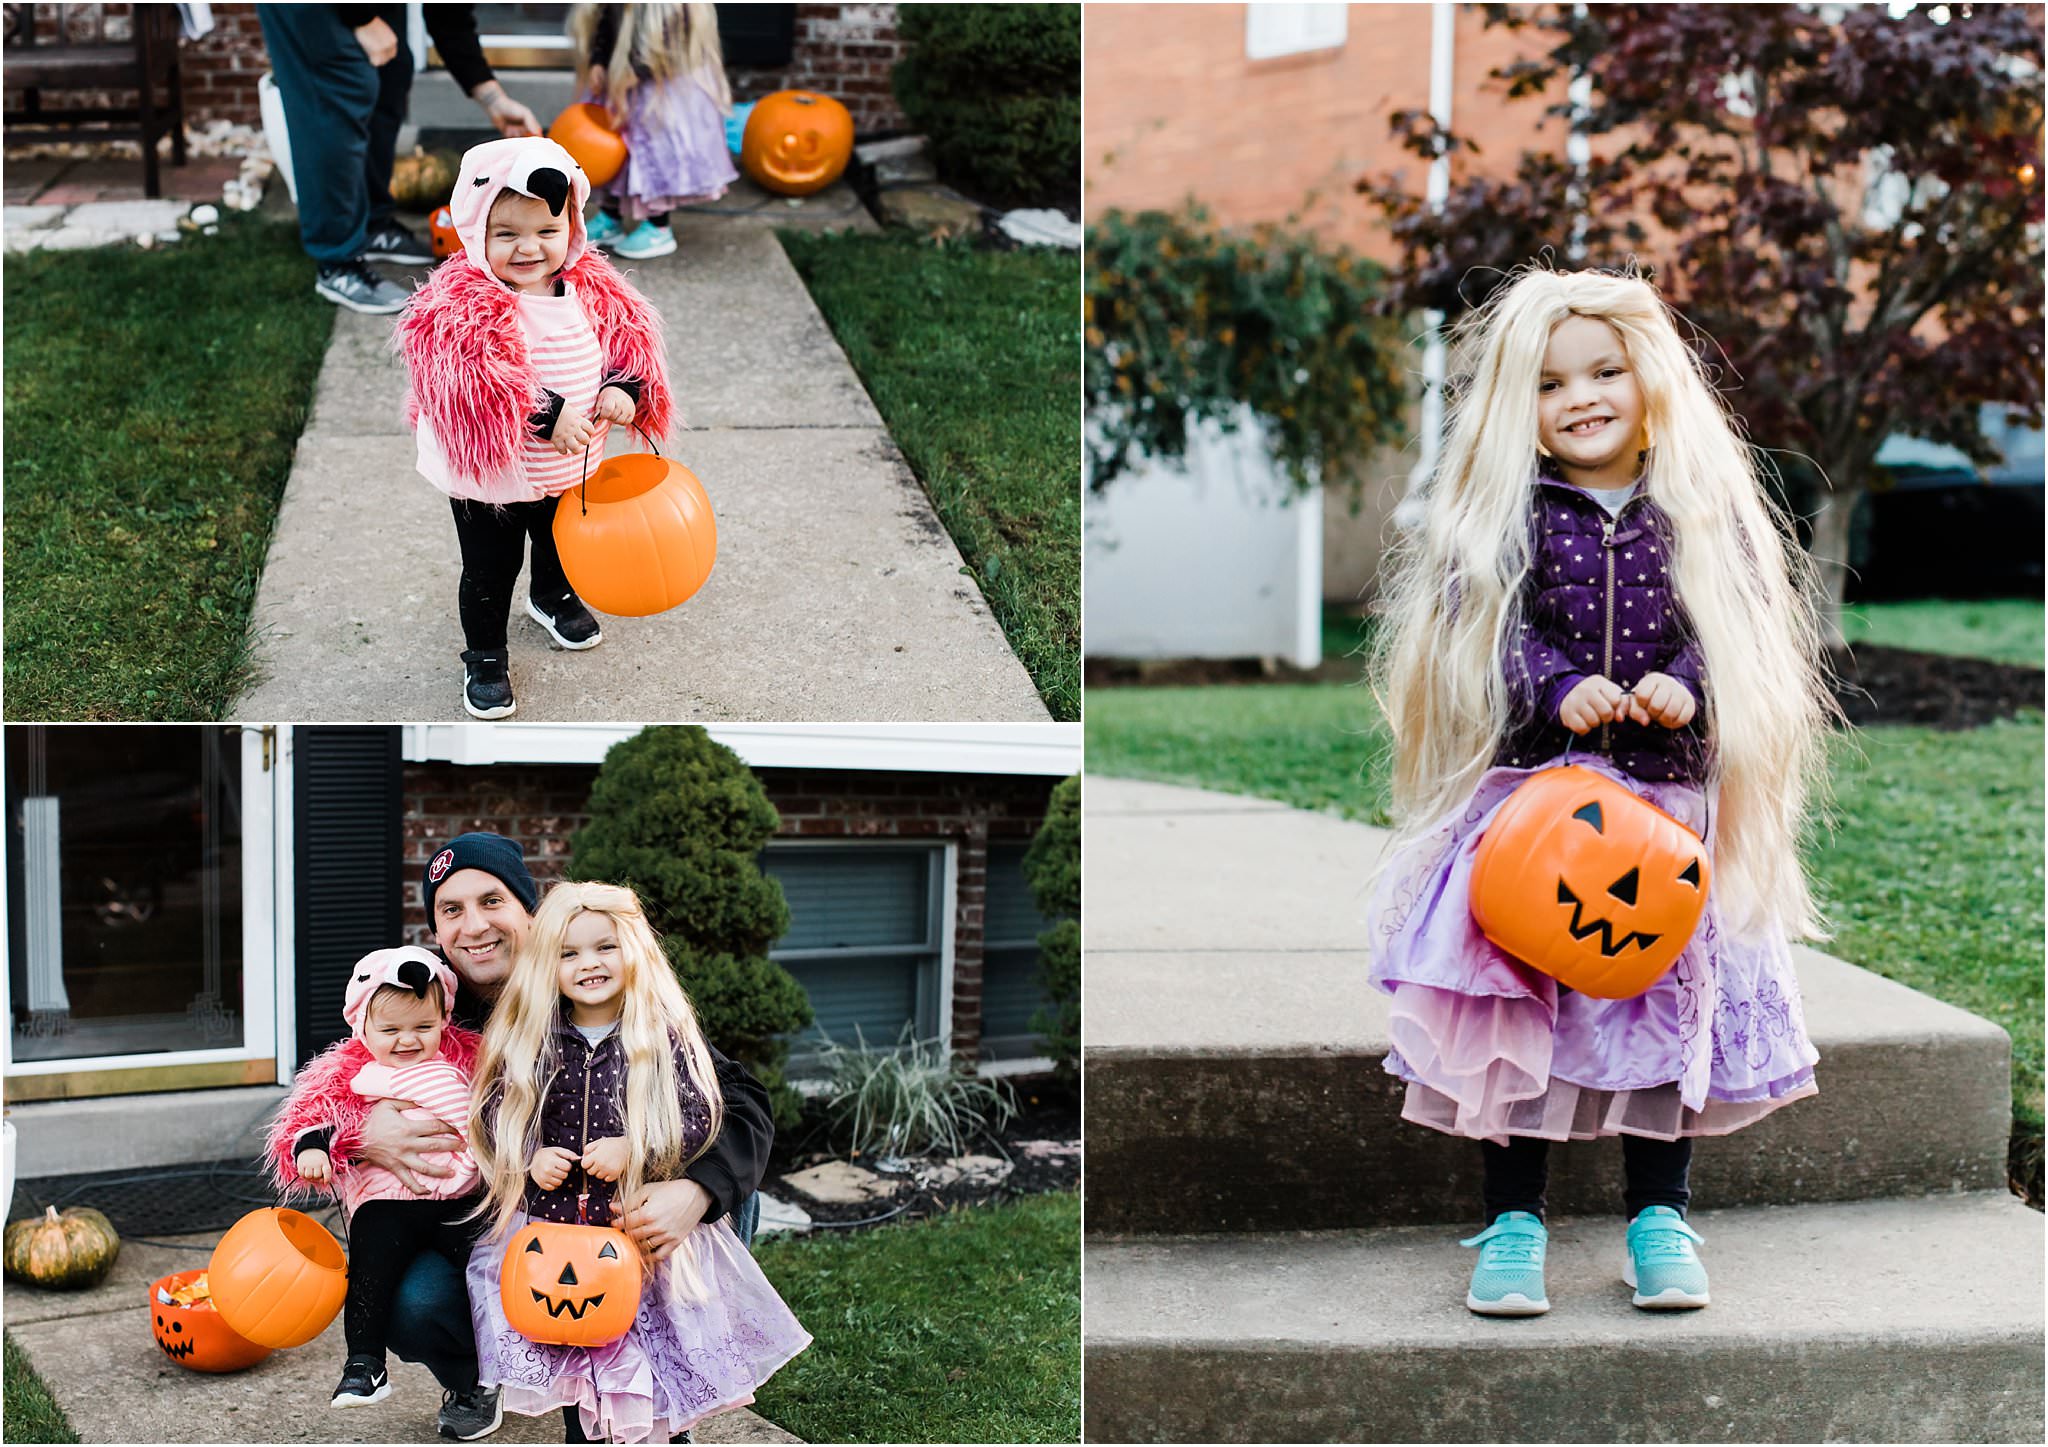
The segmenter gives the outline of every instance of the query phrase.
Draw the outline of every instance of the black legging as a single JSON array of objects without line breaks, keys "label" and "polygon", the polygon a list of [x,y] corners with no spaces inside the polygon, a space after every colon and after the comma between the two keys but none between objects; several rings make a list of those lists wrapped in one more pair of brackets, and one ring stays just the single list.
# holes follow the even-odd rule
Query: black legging
[{"label": "black legging", "polygon": [[[1491,1225],[1502,1213],[1520,1210],[1544,1218],[1549,1141],[1540,1138],[1511,1136],[1506,1147],[1482,1140],[1484,1224]],[[1624,1208],[1630,1220],[1649,1205],[1669,1205],[1683,1215],[1690,1205],[1688,1178],[1692,1149],[1691,1138],[1665,1141],[1625,1134],[1622,1138],[1625,1176]]]},{"label": "black legging", "polygon": [[[589,1443],[593,1441],[584,1431],[581,1424],[579,1408],[572,1405],[561,1408],[564,1425],[564,1443]],[[689,1428],[667,1439],[672,1443],[686,1443],[694,1441],[693,1434]]]},{"label": "black legging", "polygon": [[505,649],[514,586],[531,541],[530,595],[545,610],[567,598],[572,592],[554,543],[553,522],[559,498],[551,495],[536,501],[497,506],[463,499],[450,499],[463,562],[459,593],[460,617],[467,647],[472,650]]},{"label": "black legging", "polygon": [[385,1359],[389,1326],[399,1281],[415,1258],[427,1250],[437,1251],[460,1271],[466,1267],[471,1247],[488,1221],[458,1222],[476,1203],[475,1196],[453,1199],[370,1200],[358,1207],[349,1223],[348,1281],[343,1324],[349,1354]]}]

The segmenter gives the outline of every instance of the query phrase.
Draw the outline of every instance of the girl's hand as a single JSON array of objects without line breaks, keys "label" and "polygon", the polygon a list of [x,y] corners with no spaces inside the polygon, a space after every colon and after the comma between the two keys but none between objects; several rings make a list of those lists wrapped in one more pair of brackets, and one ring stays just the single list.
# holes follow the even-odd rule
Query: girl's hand
[{"label": "girl's hand", "polygon": [[298,1153],[295,1162],[298,1175],[304,1180],[312,1182],[326,1182],[332,1179],[332,1168],[330,1158],[326,1152],[316,1149],[308,1149]]},{"label": "girl's hand", "polygon": [[595,416],[603,421],[619,425],[631,425],[636,413],[636,405],[630,394],[617,386],[606,386],[599,392],[594,408]]},{"label": "girl's hand", "polygon": [[1626,698],[1618,685],[1603,676],[1593,675],[1584,679],[1568,693],[1559,708],[1559,720],[1574,733],[1582,736],[1603,723],[1616,721],[1625,714]]},{"label": "girl's hand", "polygon": [[604,1138],[588,1143],[580,1162],[587,1174],[603,1181],[616,1181],[623,1175],[629,1162],[629,1144],[625,1136]]},{"label": "girl's hand", "polygon": [[593,424],[571,405],[565,401],[550,437],[550,444],[559,455],[568,456],[583,450],[589,445],[593,435]]},{"label": "girl's hand", "polygon": [[567,1178],[571,1168],[578,1164],[578,1155],[562,1147],[545,1147],[537,1153],[529,1169],[530,1178],[543,1190],[551,1191],[561,1186]]},{"label": "girl's hand", "polygon": [[1639,724],[1647,724],[1653,721],[1673,730],[1685,727],[1695,716],[1697,705],[1688,688],[1676,679],[1663,673],[1653,672],[1645,675],[1635,686],[1630,700],[1629,717]]}]

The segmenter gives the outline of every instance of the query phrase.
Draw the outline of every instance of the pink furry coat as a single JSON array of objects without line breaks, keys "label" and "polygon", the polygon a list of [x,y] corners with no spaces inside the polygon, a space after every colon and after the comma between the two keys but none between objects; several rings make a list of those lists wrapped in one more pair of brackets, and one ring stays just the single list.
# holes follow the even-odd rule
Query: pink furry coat
[{"label": "pink furry coat", "polygon": [[[334,1182],[314,1183],[300,1179],[296,1165],[296,1142],[306,1132],[332,1126],[334,1132],[328,1151],[339,1176],[351,1160],[359,1143],[362,1124],[378,1101],[356,1094],[350,1086],[357,1073],[374,1058],[360,1039],[352,1037],[334,1045],[307,1063],[295,1077],[290,1093],[268,1129],[265,1152],[272,1184],[286,1197],[320,1194],[338,1197]],[[466,1075],[472,1075],[482,1038],[475,1032],[450,1023],[443,1032],[439,1055]]]},{"label": "pink furry coat", "polygon": [[540,495],[526,483],[523,455],[533,416],[546,405],[519,315],[519,293],[492,274],[485,239],[490,207],[507,189],[526,195],[546,188],[540,177],[567,175],[569,238],[561,277],[572,286],[603,352],[604,379],[633,378],[641,382],[635,424],[659,443],[677,420],[667,374],[659,313],[587,240],[581,212],[589,197],[589,183],[566,151],[544,137],[488,141],[465,154],[450,208],[463,248],[436,268],[400,317],[393,340],[411,372],[405,420],[416,432],[424,419],[446,462],[451,495],[497,504],[528,501]]}]

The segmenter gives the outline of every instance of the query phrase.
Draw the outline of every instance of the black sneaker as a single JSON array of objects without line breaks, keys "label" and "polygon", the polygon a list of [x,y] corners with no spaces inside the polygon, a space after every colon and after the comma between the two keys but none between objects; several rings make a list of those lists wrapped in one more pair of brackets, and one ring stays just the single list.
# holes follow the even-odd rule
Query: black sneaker
[{"label": "black sneaker", "polygon": [[436,260],[430,247],[423,244],[404,225],[392,220],[388,220],[374,228],[367,234],[362,259],[369,261],[381,261],[410,265],[428,265]]},{"label": "black sneaker", "polygon": [[601,628],[582,601],[572,592],[566,599],[546,611],[529,596],[527,606],[528,614],[545,628],[558,647],[575,652],[593,647],[602,641]]},{"label": "black sneaker", "polygon": [[465,1392],[445,1391],[437,1419],[439,1435],[452,1440],[473,1441],[492,1435],[502,1424],[503,1410],[500,1388],[479,1385]]},{"label": "black sneaker", "polygon": [[508,669],[509,655],[506,649],[466,650],[460,656],[465,665],[464,707],[471,716],[481,719],[495,719],[511,715],[516,707]]},{"label": "black sneaker", "polygon": [[320,266],[315,290],[323,298],[356,312],[368,314],[389,314],[402,310],[410,300],[411,292],[373,273],[366,263],[359,259],[354,261]]},{"label": "black sneaker", "polygon": [[385,1400],[391,1393],[390,1381],[383,1360],[367,1355],[352,1355],[347,1359],[341,1378],[329,1405],[337,1409],[371,1405]]}]

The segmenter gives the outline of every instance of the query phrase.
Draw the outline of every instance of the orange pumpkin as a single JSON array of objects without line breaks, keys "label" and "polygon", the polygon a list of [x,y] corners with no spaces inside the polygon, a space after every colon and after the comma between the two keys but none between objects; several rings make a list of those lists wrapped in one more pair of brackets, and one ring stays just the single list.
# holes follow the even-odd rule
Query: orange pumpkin
[{"label": "orange pumpkin", "polygon": [[242,1370],[268,1357],[272,1349],[246,1340],[226,1324],[209,1298],[201,1298],[186,1306],[168,1298],[207,1275],[206,1268],[174,1273],[151,1284],[150,1295],[154,1339],[165,1355],[180,1366],[197,1372],[222,1373]]},{"label": "orange pumpkin", "polygon": [[1673,966],[1698,926],[1708,895],[1710,872],[1704,843],[1683,824],[1605,776],[1574,765],[1541,771],[1523,782],[1495,814],[1475,855],[1469,902],[1474,919],[1489,941],[1583,995],[1609,999],[1631,998],[1647,991]]},{"label": "orange pumpkin", "polygon": [[433,253],[437,259],[444,259],[460,252],[464,248],[453,221],[449,206],[441,206],[433,211],[430,218]]},{"label": "orange pumpkin", "polygon": [[604,1345],[626,1334],[638,1311],[643,1269],[637,1247],[620,1231],[606,1227],[532,1221],[514,1235],[506,1251],[501,1274],[501,1302],[509,1325],[533,1342],[588,1347]]},{"label": "orange pumpkin", "polygon": [[590,608],[616,616],[645,617],[676,607],[695,594],[709,577],[716,559],[716,521],[701,482],[686,467],[652,453],[633,453],[607,459],[583,486],[562,495],[552,526],[559,556],[572,587]]},{"label": "orange pumpkin", "polygon": [[845,106],[830,97],[807,91],[784,89],[761,99],[750,113],[742,136],[741,167],[756,183],[771,191],[794,196],[806,195],[830,185],[844,172],[853,151],[854,121]]},{"label": "orange pumpkin", "polygon": [[266,1208],[248,1213],[225,1234],[211,1257],[209,1277],[214,1301],[224,1321],[249,1341],[271,1348],[293,1348],[317,1338],[341,1308],[346,1294],[346,1259],[339,1244],[327,1230],[309,1216],[286,1208]]},{"label": "orange pumpkin", "polygon": [[610,125],[605,111],[595,104],[584,102],[571,105],[558,116],[548,131],[548,136],[562,146],[583,170],[592,186],[605,185],[617,176],[627,158],[627,146],[622,136]]}]

